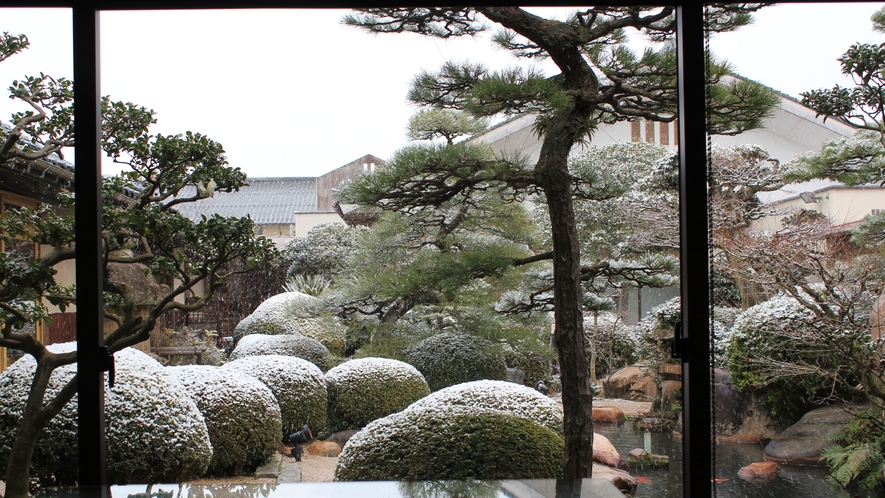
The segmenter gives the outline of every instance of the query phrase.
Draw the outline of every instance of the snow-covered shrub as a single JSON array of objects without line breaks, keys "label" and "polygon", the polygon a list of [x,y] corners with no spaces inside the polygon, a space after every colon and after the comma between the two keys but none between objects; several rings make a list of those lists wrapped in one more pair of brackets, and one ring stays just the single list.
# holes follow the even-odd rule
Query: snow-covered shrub
[{"label": "snow-covered shrub", "polygon": [[248,316],[239,322],[232,335],[234,346],[244,336],[253,334],[276,335],[301,335],[318,340],[332,353],[340,355],[344,352],[346,340],[344,328],[338,323],[334,317],[322,315],[320,302],[317,298],[298,292],[285,292],[267,299]]},{"label": "snow-covered shrub", "polygon": [[315,339],[299,335],[276,335],[252,334],[242,338],[230,355],[231,360],[252,356],[273,355],[293,356],[307,360],[323,370],[327,369],[329,353],[328,349]]},{"label": "snow-covered shrub", "polygon": [[312,430],[324,429],[327,424],[327,392],[322,371],[315,365],[304,359],[288,356],[274,355],[243,357],[225,364],[221,369],[239,372],[256,378],[265,384],[273,392],[281,411],[282,428],[284,436],[301,429],[304,424],[308,424]]},{"label": "snow-covered shrub", "polygon": [[406,410],[422,410],[428,408],[447,406],[463,406],[497,410],[530,419],[563,436],[563,413],[561,405],[548,397],[529,387],[503,381],[480,380],[447,387],[413,403]]},{"label": "snow-covered shrub", "polygon": [[422,374],[411,365],[397,360],[380,358],[362,358],[348,361],[329,370],[326,375],[326,381],[328,392],[328,417],[331,431],[359,429],[375,420],[402,410],[414,402],[428,395],[430,390]]},{"label": "snow-covered shrub", "polygon": [[339,481],[370,480],[445,480],[558,478],[562,476],[563,439],[551,430],[529,419],[494,410],[463,406],[438,406],[415,410],[406,410],[372,422],[348,441],[339,457],[334,478]]},{"label": "snow-covered shrub", "polygon": [[442,333],[428,338],[414,345],[407,353],[408,362],[417,368],[424,376],[431,390],[435,391],[453,385],[476,380],[506,380],[506,365],[502,354],[496,350],[490,342],[466,334]]},{"label": "snow-covered shrub", "polygon": [[[833,330],[831,323],[823,320],[792,297],[778,294],[769,300],[749,308],[737,317],[731,330],[731,340],[725,352],[725,363],[730,372],[731,378],[740,389],[752,392],[763,401],[773,418],[783,424],[793,423],[818,399],[829,396],[848,396],[851,394],[840,391],[840,382],[834,383],[832,376],[845,364],[842,355],[846,351],[858,350],[857,345],[870,341],[868,331],[857,337],[847,330]],[[853,387],[860,383],[862,379],[840,378],[841,382]],[[852,375],[850,370],[842,369],[839,375],[843,377]]]},{"label": "snow-covered shrub", "polygon": [[[114,387],[105,391],[106,416],[107,464],[108,478],[111,483],[179,482],[204,475],[212,457],[212,447],[204,419],[193,401],[162,365],[142,352],[129,348],[115,353],[116,379]],[[74,484],[77,479],[79,453],[77,439],[77,399],[76,395],[49,424],[38,439],[32,462],[32,475],[43,484]],[[14,363],[0,375],[0,461],[6,462],[25,403],[36,366],[34,359],[28,355]],[[49,400],[76,374],[76,364],[57,368],[53,373],[46,395]],[[49,345],[50,350],[57,352],[74,350],[76,343]],[[0,472],[5,473],[6,465],[1,465]]]},{"label": "snow-covered shrub", "polygon": [[252,472],[276,452],[282,437],[280,409],[274,396],[268,387],[255,378],[236,371],[227,370],[223,371],[213,366],[194,365],[167,368],[173,377],[183,386],[194,401],[205,419],[214,453],[207,472],[214,475],[237,475]]}]

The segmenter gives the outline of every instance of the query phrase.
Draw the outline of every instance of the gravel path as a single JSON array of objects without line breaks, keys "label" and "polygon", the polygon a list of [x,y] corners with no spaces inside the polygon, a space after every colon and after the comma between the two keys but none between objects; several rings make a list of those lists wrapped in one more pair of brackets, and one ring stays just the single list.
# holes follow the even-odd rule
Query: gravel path
[{"label": "gravel path", "polygon": [[301,466],[302,482],[332,482],[334,478],[334,473],[336,465],[338,461],[338,457],[324,457],[312,455],[305,453],[302,457]]}]

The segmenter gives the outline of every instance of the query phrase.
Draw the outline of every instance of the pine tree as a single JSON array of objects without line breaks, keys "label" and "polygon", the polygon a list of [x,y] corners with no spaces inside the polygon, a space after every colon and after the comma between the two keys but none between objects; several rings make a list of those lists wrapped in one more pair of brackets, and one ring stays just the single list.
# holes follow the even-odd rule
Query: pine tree
[{"label": "pine tree", "polygon": [[[447,62],[438,72],[423,72],[415,77],[408,98],[420,106],[467,111],[476,117],[536,113],[535,130],[543,141],[538,162],[532,165],[518,158],[490,157],[484,145],[458,143],[446,147],[411,146],[397,153],[388,165],[342,192],[347,202],[371,205],[407,213],[428,206],[437,207],[456,198],[467,204],[476,195],[496,194],[504,203],[542,194],[549,210],[552,251],[536,257],[553,261],[555,340],[560,362],[565,423],[564,477],[571,479],[592,475],[592,398],[583,332],[580,243],[572,200],[583,193],[567,166],[573,145],[588,140],[600,124],[641,118],[665,122],[675,120],[676,92],[675,54],[671,44],[636,55],[624,45],[626,28],[639,30],[655,41],[671,40],[675,27],[674,8],[596,7],[577,12],[565,21],[547,20],[515,7],[439,8],[437,7],[367,9],[344,18],[346,23],[377,33],[415,33],[432,37],[472,36],[488,28],[487,20],[501,27],[494,40],[517,57],[528,59],[543,57],[553,61],[561,73],[549,79],[533,69],[518,67],[492,72],[479,63]],[[718,95],[735,113],[716,113],[715,132],[734,133],[759,124],[774,96],[764,92],[748,93],[746,85],[722,86]],[[733,29],[750,21],[747,13],[759,8],[760,4],[710,9],[711,30]],[[716,70],[710,80],[716,80],[723,72]]]}]

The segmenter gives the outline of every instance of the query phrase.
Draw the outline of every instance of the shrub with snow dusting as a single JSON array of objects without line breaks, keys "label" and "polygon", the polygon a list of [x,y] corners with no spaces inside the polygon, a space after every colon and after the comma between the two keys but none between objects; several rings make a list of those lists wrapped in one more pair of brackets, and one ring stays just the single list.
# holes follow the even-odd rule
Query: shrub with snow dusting
[{"label": "shrub with snow dusting", "polygon": [[494,345],[482,339],[465,334],[443,333],[428,338],[414,345],[407,353],[407,360],[423,374],[431,390],[435,391],[446,387],[465,382],[487,379],[492,380],[506,380],[506,365],[502,354],[494,349]]},{"label": "shrub with snow dusting", "polygon": [[268,299],[259,305],[252,313],[238,323],[232,335],[235,346],[245,336],[254,334],[275,335],[302,335],[319,341],[330,351],[339,355],[343,353],[346,341],[344,328],[332,317],[320,315],[316,305],[320,302],[316,298],[300,292],[284,292]]},{"label": "shrub with snow dusting", "polygon": [[323,373],[317,366],[304,359],[289,356],[273,355],[251,356],[232,361],[221,367],[223,371],[229,370],[239,372],[257,378],[269,388],[276,398],[281,412],[282,430],[284,436],[301,429],[304,424],[308,424],[313,431],[324,429],[327,424],[327,392]]},{"label": "shrub with snow dusting", "polygon": [[560,404],[529,387],[503,381],[482,380],[459,384],[438,391],[410,405],[406,410],[422,410],[428,408],[454,406],[463,406],[497,410],[530,419],[563,436],[563,412]]},{"label": "shrub with snow dusting", "polygon": [[373,480],[445,480],[558,478],[562,476],[563,439],[552,431],[528,419],[500,411],[463,406],[449,406],[415,410],[406,410],[372,422],[348,441],[339,457],[335,475],[336,481]]},{"label": "shrub with snow dusting", "polygon": [[[174,381],[161,364],[138,350],[128,348],[115,353],[116,379],[114,387],[105,391],[108,480],[112,483],[179,482],[204,475],[212,456],[212,448],[206,424],[196,405],[178,383]],[[43,484],[74,484],[77,479],[79,453],[77,441],[77,399],[76,395],[49,424],[38,440],[32,463],[32,475]],[[0,375],[0,461],[7,461],[17,426],[23,410],[36,366],[35,360],[29,355],[17,361]],[[76,364],[56,369],[51,378],[46,398],[56,395],[76,372]],[[70,351],[76,347],[75,342],[48,346],[51,351]]]},{"label": "shrub with snow dusting", "polygon": [[363,358],[348,361],[329,370],[326,375],[326,380],[329,398],[328,405],[329,422],[331,431],[358,429],[377,419],[402,410],[414,402],[428,395],[430,390],[422,374],[411,365],[397,360],[380,358]]},{"label": "shrub with snow dusting", "polygon": [[203,415],[206,423],[213,448],[213,455],[208,471],[211,475],[238,475],[252,472],[277,451],[282,435],[280,409],[274,396],[268,387],[253,377],[231,370],[223,371],[214,366],[194,365],[167,368],[173,377],[185,388]]},{"label": "shrub with snow dusting", "polygon": [[291,356],[301,358],[309,361],[324,370],[328,367],[329,353],[327,348],[317,340],[300,335],[276,335],[254,334],[243,337],[230,355],[230,359],[234,360],[250,356],[273,355]]}]

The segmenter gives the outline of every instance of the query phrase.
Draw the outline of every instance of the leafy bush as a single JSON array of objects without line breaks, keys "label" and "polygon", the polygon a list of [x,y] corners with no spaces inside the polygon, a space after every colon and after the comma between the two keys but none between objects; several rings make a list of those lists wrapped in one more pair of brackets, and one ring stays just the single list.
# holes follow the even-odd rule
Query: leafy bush
[{"label": "leafy bush", "polygon": [[453,385],[476,380],[506,380],[506,365],[502,355],[490,342],[464,334],[450,333],[442,333],[430,337],[414,345],[407,353],[408,362],[417,368],[424,376],[431,390],[435,391]]},{"label": "leafy bush", "polygon": [[439,407],[462,406],[495,410],[530,419],[558,434],[563,436],[563,412],[560,404],[529,387],[503,381],[482,380],[458,384],[438,391],[410,405],[406,410],[420,410]]},{"label": "leafy bush", "polygon": [[[108,480],[113,483],[179,482],[201,476],[205,473],[212,457],[212,448],[208,431],[203,417],[192,400],[157,361],[136,349],[128,348],[115,353],[116,379],[114,387],[105,391]],[[38,439],[33,458],[31,475],[43,485],[73,485],[77,480],[79,454],[77,435],[77,399],[76,395],[49,424]],[[28,355],[15,362],[0,375],[0,461],[7,462],[36,368],[36,361]],[[46,397],[54,396],[76,374],[76,363],[58,368],[53,372]],[[57,352],[75,350],[75,342],[48,346],[50,350]],[[6,465],[1,465],[0,472],[5,473]]]},{"label": "leafy bush", "polygon": [[363,358],[349,361],[329,370],[326,375],[326,380],[329,397],[328,402],[328,414],[331,431],[360,429],[372,421],[402,410],[414,402],[426,396],[430,393],[427,383],[419,371],[409,364],[397,360],[378,358]]},{"label": "leafy bush", "polygon": [[305,423],[315,430],[325,429],[327,422],[327,392],[322,371],[315,365],[304,359],[288,356],[274,355],[243,357],[221,366],[221,370],[239,372],[257,378],[269,388],[277,400],[281,413],[282,429],[284,436],[300,429]]},{"label": "leafy bush", "polygon": [[586,353],[588,364],[590,363],[591,353],[591,344],[595,344],[596,354],[596,378],[603,378],[619,369],[636,363],[648,356],[646,351],[650,345],[643,339],[640,328],[625,324],[615,313],[603,312],[597,317],[595,325],[592,315],[584,317],[584,333],[586,341]]},{"label": "leafy bush", "polygon": [[214,452],[207,472],[214,475],[238,475],[252,472],[276,452],[282,437],[280,409],[274,396],[267,386],[254,378],[235,371],[222,371],[213,366],[193,365],[192,366],[170,367],[169,371],[196,403],[205,420]]},{"label": "leafy bush", "polygon": [[[731,331],[731,340],[726,351],[726,364],[732,380],[739,389],[752,393],[761,399],[774,420],[783,425],[792,424],[813,406],[814,400],[833,395],[848,396],[830,377],[840,363],[838,351],[850,351],[854,341],[869,341],[869,337],[859,338],[832,330],[810,310],[790,296],[778,295],[769,300],[749,308],[737,317]],[[853,386],[860,380],[843,379]],[[833,393],[834,384],[837,391]]]},{"label": "leafy bush", "polygon": [[558,478],[562,476],[563,439],[551,430],[528,419],[495,410],[461,406],[449,406],[415,410],[406,410],[372,422],[348,441],[339,458],[335,475],[336,481],[371,480],[442,480]]},{"label": "leafy bush", "polygon": [[277,355],[298,357],[309,361],[324,371],[328,366],[329,354],[328,349],[315,339],[299,335],[276,335],[252,334],[241,339],[230,355],[230,359],[234,360],[250,356]]},{"label": "leafy bush", "polygon": [[368,230],[364,226],[352,227],[338,223],[323,223],[315,226],[310,229],[304,238],[296,239],[286,245],[283,251],[284,260],[288,267],[288,278],[293,278],[297,275],[311,276],[318,275],[331,279],[348,270],[348,260],[360,235]]}]

